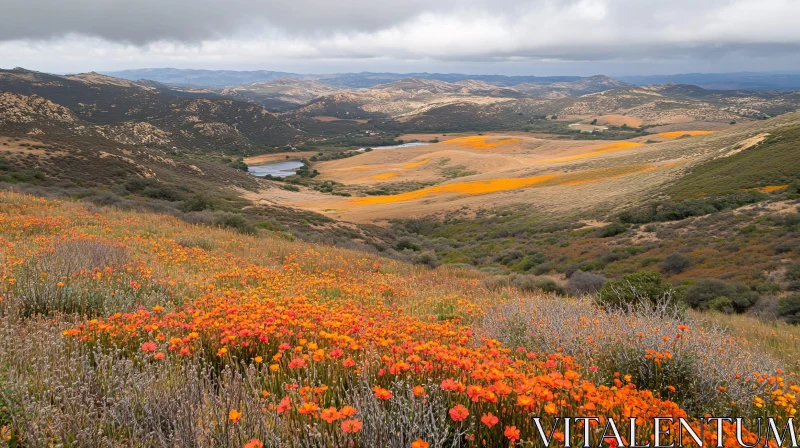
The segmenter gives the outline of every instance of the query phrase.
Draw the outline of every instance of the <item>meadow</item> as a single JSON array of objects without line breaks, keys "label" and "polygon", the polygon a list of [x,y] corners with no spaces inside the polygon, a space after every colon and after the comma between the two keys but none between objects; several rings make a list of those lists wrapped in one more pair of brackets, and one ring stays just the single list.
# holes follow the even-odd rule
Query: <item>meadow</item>
[{"label": "meadow", "polygon": [[[275,446],[396,447],[541,446],[531,416],[543,417],[545,424],[563,415],[597,416],[600,423],[589,428],[591,443],[600,444],[606,420],[635,418],[642,438],[653,437],[652,416],[688,417],[697,430],[704,414],[747,417],[772,416],[782,422],[798,413],[797,371],[779,353],[797,349],[797,338],[784,327],[778,333],[758,321],[707,314],[700,316],[667,306],[615,309],[599,307],[590,296],[566,297],[511,287],[489,287],[480,272],[447,265],[434,270],[357,252],[293,241],[281,232],[263,231],[250,235],[224,229],[191,225],[171,217],[40,198],[7,191],[0,193],[0,441],[6,446]],[[732,425],[725,424],[725,447],[736,443]],[[571,435],[573,446],[583,442],[580,430]],[[714,431],[705,429],[706,442],[714,444]],[[745,430],[744,439],[754,442],[756,435]]]}]

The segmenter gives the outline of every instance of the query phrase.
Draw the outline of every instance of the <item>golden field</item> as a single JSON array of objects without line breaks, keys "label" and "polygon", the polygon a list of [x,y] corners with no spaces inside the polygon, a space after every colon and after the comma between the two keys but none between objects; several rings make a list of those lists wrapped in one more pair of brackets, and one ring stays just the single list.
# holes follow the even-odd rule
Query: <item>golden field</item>
[{"label": "golden field", "polygon": [[[398,217],[438,215],[455,210],[472,210],[514,204],[533,204],[551,214],[571,213],[611,207],[656,195],[658,189],[696,164],[740,150],[765,134],[763,124],[752,124],[723,131],[705,130],[667,131],[626,140],[570,140],[519,132],[496,132],[483,135],[456,134],[450,135],[415,135],[423,139],[442,139],[439,143],[394,149],[381,149],[344,159],[316,163],[312,166],[321,173],[317,179],[335,182],[364,191],[395,185],[401,187],[401,192],[378,195],[355,194],[354,198],[342,198],[306,190],[294,193],[271,190],[245,194],[247,198],[260,203],[288,205],[322,213],[335,219],[363,223],[379,222]],[[769,126],[780,126],[781,118],[770,121]]]}]

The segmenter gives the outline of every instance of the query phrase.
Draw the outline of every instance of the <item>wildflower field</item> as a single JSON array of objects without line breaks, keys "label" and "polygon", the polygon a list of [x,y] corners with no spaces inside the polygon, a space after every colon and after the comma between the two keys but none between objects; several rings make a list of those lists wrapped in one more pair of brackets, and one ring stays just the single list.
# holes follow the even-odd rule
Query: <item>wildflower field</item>
[{"label": "wildflower field", "polygon": [[[356,197],[346,201],[352,205],[361,206],[410,201],[422,199],[432,196],[448,194],[471,195],[480,195],[525,188],[537,188],[553,186],[576,186],[629,176],[677,166],[680,162],[663,164],[638,164],[564,173],[552,173],[526,177],[512,178],[499,178],[448,183],[422,188],[418,190],[383,196]],[[372,177],[383,179],[393,172]]]},{"label": "wildflower field", "polygon": [[476,136],[469,136],[446,140],[445,143],[459,145],[457,146],[473,149],[479,149],[483,150],[488,149],[492,149],[507,144],[520,142],[520,140],[516,138],[509,138],[493,139],[493,141],[489,141],[491,137],[478,135]]},{"label": "wildflower field", "polygon": [[714,133],[718,131],[696,130],[692,130],[688,131],[678,131],[662,132],[655,135],[669,139],[674,139],[687,136],[692,136],[690,137],[698,136],[709,135]]},{"label": "wildflower field", "polygon": [[[652,417],[689,417],[697,430],[705,414],[746,417],[772,416],[783,422],[796,414],[799,389],[796,375],[749,340],[670,309],[603,310],[588,297],[566,298],[506,289],[486,290],[478,272],[444,267],[434,270],[400,263],[369,254],[297,242],[279,231],[245,235],[226,230],[189,225],[169,216],[135,213],[2,191],[0,205],[0,444],[11,446],[242,446],[395,447],[542,446],[531,417],[542,417],[546,425],[559,416],[599,417],[587,431],[593,445],[601,443],[606,420],[635,418],[641,443],[653,435]],[[732,425],[725,424],[725,446],[737,445]],[[573,446],[583,444],[584,430],[578,426],[570,435]],[[565,433],[555,430],[554,443],[563,445]],[[714,443],[715,430],[704,431],[708,444]],[[755,441],[757,435],[744,431],[744,440]]]}]

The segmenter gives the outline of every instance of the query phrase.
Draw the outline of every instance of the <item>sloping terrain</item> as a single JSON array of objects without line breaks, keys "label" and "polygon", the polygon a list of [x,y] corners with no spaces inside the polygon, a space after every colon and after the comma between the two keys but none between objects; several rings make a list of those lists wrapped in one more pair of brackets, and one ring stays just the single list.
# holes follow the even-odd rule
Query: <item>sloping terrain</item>
[{"label": "sloping terrain", "polygon": [[326,95],[345,90],[319,82],[310,80],[301,80],[289,78],[281,78],[276,80],[259,82],[247,85],[227,87],[221,91],[220,95],[258,104],[272,111],[281,111],[304,104],[320,96]]},{"label": "sloping terrain", "polygon": [[[542,138],[523,133],[492,133],[487,135],[441,136],[441,143],[404,148],[378,150],[341,160],[318,163],[313,166],[320,174],[319,178],[349,185],[357,185],[379,190],[363,197],[339,198],[308,192],[284,192],[274,197],[270,192],[263,198],[251,194],[253,200],[265,199],[300,206],[340,219],[363,222],[413,216],[438,215],[457,210],[469,214],[488,207],[516,204],[529,204],[540,213],[552,216],[574,215],[599,210],[618,210],[659,195],[665,185],[706,161],[735,154],[752,140],[798,122],[796,113],[723,131],[682,131],[619,141],[579,141]],[[407,185],[403,193],[380,193],[380,189],[396,190],[393,185]],[[779,165],[781,159],[771,158]]]},{"label": "sloping terrain", "polygon": [[303,133],[291,127],[283,120],[268,112],[264,108],[244,102],[223,99],[189,98],[149,86],[93,73],[79,75],[59,76],[19,69],[9,70],[0,70],[0,91],[39,96],[67,108],[76,116],[94,125],[109,127],[109,135],[126,135],[123,140],[143,142],[148,139],[141,137],[142,129],[138,128],[139,132],[126,132],[126,129],[136,129],[137,123],[146,123],[157,137],[150,142],[181,147],[187,150],[223,150],[233,152],[245,152],[269,145],[282,145],[300,138]]},{"label": "sloping terrain", "polygon": [[560,82],[548,84],[533,83],[524,83],[513,86],[514,89],[531,95],[538,98],[555,99],[563,98],[573,96],[577,96],[604,91],[627,86],[626,83],[605,76],[599,75],[570,82]]},{"label": "sloping terrain", "polygon": [[[680,130],[675,125],[698,123],[713,127],[778,115],[796,110],[800,104],[800,94],[792,92],[758,92],[706,90],[695,86],[668,85],[634,87],[601,75],[572,82],[544,84],[520,84],[509,87],[494,86],[483,81],[460,81],[452,83],[412,78],[364,89],[318,97],[291,112],[297,116],[322,116],[343,119],[382,119],[379,127],[383,129],[416,132],[436,131],[507,130],[521,129],[545,132],[569,133],[568,124],[597,122],[618,128],[625,124],[629,130],[643,126],[674,126],[660,130]],[[608,116],[627,117],[631,119],[607,120]],[[545,120],[554,116],[562,121],[553,123]]]}]

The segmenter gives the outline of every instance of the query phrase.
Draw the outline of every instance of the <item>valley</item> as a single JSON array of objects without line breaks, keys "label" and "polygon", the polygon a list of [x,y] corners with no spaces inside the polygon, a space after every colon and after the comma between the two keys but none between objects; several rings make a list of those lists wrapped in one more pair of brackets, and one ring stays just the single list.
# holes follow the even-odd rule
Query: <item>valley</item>
[{"label": "valley", "polygon": [[[603,76],[563,79],[394,77],[303,77],[268,74],[266,79],[236,85],[166,84],[150,80],[127,80],[94,73],[62,76],[17,69],[0,71],[0,180],[15,189],[84,200],[94,204],[170,214],[191,223],[228,227],[247,233],[277,232],[286,237],[333,244],[432,266],[456,264],[508,281],[520,274],[535,284],[550,282],[558,288],[567,288],[575,269],[615,279],[640,271],[664,273],[676,287],[685,288],[698,278],[723,275],[756,291],[771,314],[792,289],[781,278],[798,253],[775,225],[762,230],[789,248],[784,252],[764,246],[758,262],[750,266],[717,239],[701,239],[687,246],[689,235],[671,230],[672,224],[703,229],[707,215],[737,228],[778,222],[796,213],[797,165],[800,94],[792,91],[709,90],[687,84],[634,85]],[[669,255],[694,253],[678,276],[661,267]]]}]

